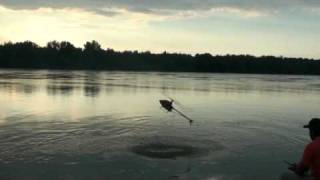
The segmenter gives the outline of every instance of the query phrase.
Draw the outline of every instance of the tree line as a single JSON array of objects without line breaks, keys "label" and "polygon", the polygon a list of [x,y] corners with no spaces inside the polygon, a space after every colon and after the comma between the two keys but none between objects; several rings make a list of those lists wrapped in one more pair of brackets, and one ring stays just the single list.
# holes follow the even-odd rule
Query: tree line
[{"label": "tree line", "polygon": [[46,69],[59,69],[82,70],[121,70],[144,71],[160,71],[183,72],[204,72],[227,73],[251,73],[274,74],[307,74],[320,75],[320,60],[301,58],[292,58],[269,56],[262,56],[258,57],[250,55],[218,55],[214,56],[208,53],[192,55],[188,54],[172,53],[163,52],[158,54],[152,53],[148,51],[144,52],[132,51],[116,51],[112,49],[102,49],[100,44],[96,41],[86,42],[83,48],[78,48],[69,42],[65,41],[60,42],[56,41],[48,42],[46,46],[42,47],[31,41],[13,43],[7,42],[0,45],[0,68]]}]

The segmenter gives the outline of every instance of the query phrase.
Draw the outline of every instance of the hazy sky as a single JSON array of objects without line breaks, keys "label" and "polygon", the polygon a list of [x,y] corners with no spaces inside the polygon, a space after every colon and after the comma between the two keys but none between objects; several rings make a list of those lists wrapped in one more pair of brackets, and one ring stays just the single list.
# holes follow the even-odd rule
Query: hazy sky
[{"label": "hazy sky", "polygon": [[86,41],[95,40],[101,43],[104,48],[112,47],[116,50],[133,50],[158,52],[167,51],[171,52],[196,53],[208,52],[214,54],[242,54],[287,56],[294,57],[308,57],[320,59],[320,10],[320,0],[314,0],[68,0],[0,0],[0,42],[30,40],[42,45],[51,40],[67,40],[81,48]]}]

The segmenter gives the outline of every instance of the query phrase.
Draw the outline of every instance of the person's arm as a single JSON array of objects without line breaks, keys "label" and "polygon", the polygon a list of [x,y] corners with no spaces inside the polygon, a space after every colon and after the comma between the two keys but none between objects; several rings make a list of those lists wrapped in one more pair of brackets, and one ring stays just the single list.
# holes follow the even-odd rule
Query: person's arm
[{"label": "person's arm", "polygon": [[309,169],[309,166],[307,166],[301,162],[298,164],[292,164],[288,169],[292,171],[296,174],[300,176],[304,176]]},{"label": "person's arm", "polygon": [[306,146],[305,151],[304,149],[303,157],[300,163],[296,164],[294,164],[287,169],[294,171],[297,175],[301,176],[304,176],[305,174],[309,169],[311,165],[313,154],[313,150],[311,142],[310,144]]}]

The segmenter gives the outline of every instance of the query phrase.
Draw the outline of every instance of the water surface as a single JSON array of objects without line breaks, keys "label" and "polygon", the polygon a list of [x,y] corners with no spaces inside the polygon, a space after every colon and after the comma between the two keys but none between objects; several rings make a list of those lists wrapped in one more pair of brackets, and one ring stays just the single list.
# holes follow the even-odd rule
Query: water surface
[{"label": "water surface", "polygon": [[[119,179],[202,179],[206,180],[219,179],[233,180],[248,179],[276,179],[287,169],[282,160],[299,161],[304,145],[309,142],[308,133],[302,127],[310,118],[320,116],[320,78],[316,76],[256,75],[234,74],[170,73],[146,72],[45,71],[0,70],[0,179],[111,179],[115,180]],[[142,156],[133,152],[132,148],[146,144],[166,144],[193,147],[201,152],[194,155],[167,159],[159,159]],[[191,125],[177,114],[165,112],[157,101],[171,97],[180,103],[175,106],[196,121]]]}]

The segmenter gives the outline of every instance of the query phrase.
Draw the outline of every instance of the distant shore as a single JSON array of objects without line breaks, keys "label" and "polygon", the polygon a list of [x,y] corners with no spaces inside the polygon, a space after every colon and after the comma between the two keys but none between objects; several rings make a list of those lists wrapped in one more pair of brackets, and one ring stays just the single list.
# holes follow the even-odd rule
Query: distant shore
[{"label": "distant shore", "polygon": [[70,43],[65,41],[61,42],[54,41],[48,42],[47,46],[41,47],[30,41],[14,43],[5,43],[0,45],[0,69],[33,69],[88,70],[110,70],[133,71],[155,71],[178,72],[201,72],[224,73],[237,73],[260,74],[289,74],[312,75],[320,75],[320,60],[309,59],[305,58],[293,58],[269,56],[264,56],[258,57],[250,55],[227,55],[221,56],[219,55],[213,56],[207,53],[194,55],[186,54],[170,53],[164,52],[160,54],[155,54],[150,52],[126,51],[119,52],[112,49],[102,49],[98,42],[94,41],[88,42],[84,45],[84,48],[77,48]]}]

